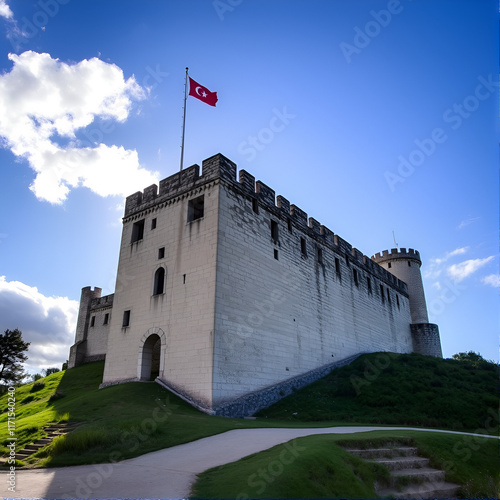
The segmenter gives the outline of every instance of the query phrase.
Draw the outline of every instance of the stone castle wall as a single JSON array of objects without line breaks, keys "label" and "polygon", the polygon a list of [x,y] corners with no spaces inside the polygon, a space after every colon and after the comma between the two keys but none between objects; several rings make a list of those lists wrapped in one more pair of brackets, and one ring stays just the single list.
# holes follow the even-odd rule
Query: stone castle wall
[{"label": "stone castle wall", "polygon": [[[233,408],[256,405],[257,394],[272,394],[288,380],[300,378],[363,352],[383,351],[408,352],[413,351],[410,298],[407,284],[303,211],[243,170],[237,175],[236,165],[220,154],[203,161],[201,176],[199,165],[194,165],[144,190],[127,197],[116,287],[110,318],[103,386],[123,381],[147,379],[145,355],[154,333],[161,339],[160,379],[166,385],[205,411],[225,414],[236,399],[240,402]],[[86,331],[96,335],[104,324],[105,306],[95,310],[94,328]],[[165,277],[161,294],[156,289],[156,277],[160,268]],[[80,319],[74,351],[88,349],[79,338]],[[91,297],[81,314],[91,318]],[[96,342],[87,353],[99,350]],[[126,312],[130,323],[123,324]]]},{"label": "stone castle wall", "polygon": [[213,402],[216,407],[251,392],[260,390],[328,364],[365,352],[380,351],[411,352],[413,348],[410,327],[410,309],[406,285],[342,239],[280,195],[275,202],[275,191],[242,170],[237,182],[235,169],[221,181],[219,208],[219,235],[217,261]]}]

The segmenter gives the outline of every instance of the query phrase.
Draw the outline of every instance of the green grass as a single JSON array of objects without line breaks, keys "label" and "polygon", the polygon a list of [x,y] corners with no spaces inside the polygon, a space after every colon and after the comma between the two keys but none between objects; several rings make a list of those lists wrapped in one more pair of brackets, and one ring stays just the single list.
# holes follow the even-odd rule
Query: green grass
[{"label": "green grass", "polygon": [[[498,431],[498,420],[491,408],[498,404],[491,381],[496,378],[496,368],[470,368],[463,362],[453,362],[414,355],[390,355],[390,363],[375,375],[366,376],[367,366],[381,364],[380,354],[361,357],[353,365],[334,371],[331,375],[300,391],[261,414],[267,416],[254,421],[207,416],[154,383],[129,383],[98,389],[102,380],[103,362],[92,363],[48,376],[33,383],[16,387],[16,425],[17,451],[45,435],[42,427],[55,422],[74,422],[82,424],[69,434],[58,439],[20,464],[31,467],[71,465],[117,461],[238,428],[273,427],[318,427],[364,424],[429,425],[460,429],[485,429],[491,433]],[[8,456],[7,394],[0,398],[0,454]],[[361,390],[359,396],[353,395],[353,380]],[[440,390],[432,393],[430,386]]]},{"label": "green grass", "polygon": [[236,462],[211,469],[200,474],[192,489],[192,496],[202,498],[375,498],[375,484],[387,486],[389,473],[385,467],[364,461],[347,453],[343,448],[379,446],[388,441],[418,446],[421,455],[431,458],[431,465],[446,471],[448,480],[463,485],[460,494],[461,498],[497,498],[499,484],[498,441],[493,439],[411,431],[378,431],[359,435],[322,435],[305,437],[293,441],[293,446],[289,443],[246,457]]},{"label": "green grass", "polygon": [[493,363],[486,362],[477,364],[449,359],[442,359],[413,354],[376,353],[362,356],[349,365],[335,370],[329,375],[283,399],[267,409],[261,411],[257,416],[296,422],[329,421],[431,427],[467,431],[485,429],[491,433],[498,433],[498,417],[496,417],[498,405],[498,367]]},{"label": "green grass", "polygon": [[[36,382],[16,388],[16,424],[17,450],[45,435],[42,428],[50,423],[71,421],[82,423],[79,427],[67,435],[56,439],[53,443],[25,461],[25,465],[56,466],[106,462],[130,458],[148,452],[180,444],[243,426],[256,426],[255,422],[214,417],[203,414],[154,383],[128,383],[97,390],[102,380],[103,362],[97,362],[54,374]],[[6,445],[9,441],[6,421],[7,395],[0,399],[0,451],[5,457],[8,453]]]},{"label": "green grass", "polygon": [[[56,422],[74,422],[82,424],[66,436],[58,438],[52,443],[18,465],[31,466],[60,466],[117,461],[188,442],[237,428],[266,427],[297,427],[297,423],[273,421],[257,421],[209,416],[200,412],[153,382],[120,384],[99,390],[103,372],[103,362],[96,362],[53,374],[34,383],[24,385],[16,388],[16,425],[17,451],[23,449],[25,445],[45,436],[43,427]],[[0,452],[5,458],[9,451],[6,445],[10,443],[7,425],[7,394],[0,398]]]}]

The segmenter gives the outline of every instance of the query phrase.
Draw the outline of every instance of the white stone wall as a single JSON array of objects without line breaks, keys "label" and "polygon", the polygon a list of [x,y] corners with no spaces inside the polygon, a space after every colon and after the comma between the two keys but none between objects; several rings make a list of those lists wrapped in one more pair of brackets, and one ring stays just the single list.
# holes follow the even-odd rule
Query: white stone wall
[{"label": "white stone wall", "polygon": [[[106,354],[110,323],[113,308],[109,307],[95,310],[90,312],[90,319],[87,334],[86,353],[86,357],[89,357]],[[105,314],[109,314],[108,324],[104,324]],[[94,318],[94,326],[91,326],[93,316]]]},{"label": "white stone wall", "polygon": [[[150,333],[158,333],[162,339],[162,359],[160,365],[160,377],[174,387],[207,405],[211,402],[215,275],[218,218],[217,213],[218,185],[213,182],[165,203],[159,203],[149,210],[125,219],[122,238],[112,319],[109,337],[103,384],[136,378],[140,372],[140,355],[143,343]],[[204,194],[204,217],[192,222],[187,221],[188,201]],[[159,265],[166,269],[165,294],[153,296],[153,282],[155,272]],[[144,238],[131,244],[132,228],[134,221],[145,219]],[[130,327],[122,328],[124,310],[131,310]],[[165,247],[165,258],[158,259],[158,250]],[[156,229],[151,229],[152,218],[156,218]]]},{"label": "white stone wall", "polygon": [[[217,256],[216,329],[214,352],[214,404],[218,404],[360,352],[375,351],[412,352],[409,302],[407,296],[390,291],[391,301],[380,299],[380,279],[371,276],[372,293],[368,291],[366,272],[351,259],[348,266],[344,255],[337,254],[323,245],[323,266],[317,262],[317,242],[295,227],[289,232],[287,222],[259,206],[259,214],[254,213],[251,202],[227,187],[221,186],[220,195],[218,252]],[[279,223],[279,244],[272,241],[271,234],[271,218]],[[307,259],[301,255],[300,237],[306,237]],[[341,269],[340,278],[335,271],[335,255],[339,258]],[[353,268],[358,269],[358,287],[353,282]],[[383,282],[385,294],[390,285]],[[278,251],[278,261],[274,257],[274,250]]]},{"label": "white stone wall", "polygon": [[413,253],[406,252],[406,249],[399,250],[394,248],[391,252],[385,251],[381,254],[376,254],[375,259],[379,265],[386,269],[398,278],[407,283],[410,296],[411,317],[412,323],[429,323],[425,296],[420,268],[421,264],[419,254],[413,250],[409,250]]}]

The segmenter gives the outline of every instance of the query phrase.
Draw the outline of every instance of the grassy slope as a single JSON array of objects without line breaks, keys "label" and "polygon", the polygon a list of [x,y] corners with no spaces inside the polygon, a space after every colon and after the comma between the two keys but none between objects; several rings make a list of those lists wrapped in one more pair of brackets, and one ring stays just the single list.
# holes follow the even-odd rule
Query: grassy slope
[{"label": "grassy slope", "polygon": [[193,488],[193,496],[200,498],[375,498],[374,481],[384,484],[387,480],[388,471],[379,465],[367,463],[349,454],[340,447],[368,447],[389,441],[417,445],[423,456],[431,457],[431,465],[447,471],[447,480],[462,484],[461,498],[497,498],[499,483],[498,442],[492,439],[410,431],[384,431],[358,435],[326,435],[305,437],[295,440],[293,445],[280,445],[266,451],[246,457],[236,462],[212,469],[200,474]]},{"label": "grassy slope", "polygon": [[[130,383],[97,390],[102,378],[103,363],[92,363],[64,372],[60,372],[40,380],[45,383],[45,387],[33,392],[33,383],[16,388],[16,424],[17,450],[23,449],[24,445],[44,436],[42,427],[50,422],[82,422],[81,426],[65,437],[56,439],[51,446],[33,456],[27,463],[49,466],[105,462],[137,456],[147,452],[183,443],[236,428],[258,426],[257,422],[211,417],[200,412],[154,383]],[[5,446],[8,440],[5,409],[8,403],[4,395],[0,400],[0,452],[5,456],[8,451]],[[66,395],[50,402],[50,396],[57,391]]]},{"label": "grassy slope", "polygon": [[435,358],[413,354],[378,353],[362,356],[349,365],[333,371],[330,375],[298,391],[258,414],[258,416],[289,421],[332,421],[432,427],[472,431],[489,427],[491,432],[498,433],[498,417],[487,420],[497,414],[498,402],[498,367],[492,363],[485,363],[475,366],[469,362]]}]

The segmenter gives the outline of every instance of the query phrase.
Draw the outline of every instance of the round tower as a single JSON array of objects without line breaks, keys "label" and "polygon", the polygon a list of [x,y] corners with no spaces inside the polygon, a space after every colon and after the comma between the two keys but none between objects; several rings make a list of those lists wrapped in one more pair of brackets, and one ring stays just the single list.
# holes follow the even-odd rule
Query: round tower
[{"label": "round tower", "polygon": [[407,284],[408,288],[410,310],[412,323],[411,328],[414,352],[438,357],[442,357],[442,353],[438,326],[434,324],[429,323],[423,284],[420,269],[422,263],[419,252],[413,249],[402,248],[399,250],[396,248],[390,251],[386,250],[373,256],[372,260]]},{"label": "round tower", "polygon": [[421,263],[419,252],[411,248],[407,250],[403,247],[399,252],[397,248],[390,251],[386,250],[373,256],[373,260],[408,285],[409,300],[412,323],[428,323],[428,317],[425,297],[420,269],[422,262]]}]

